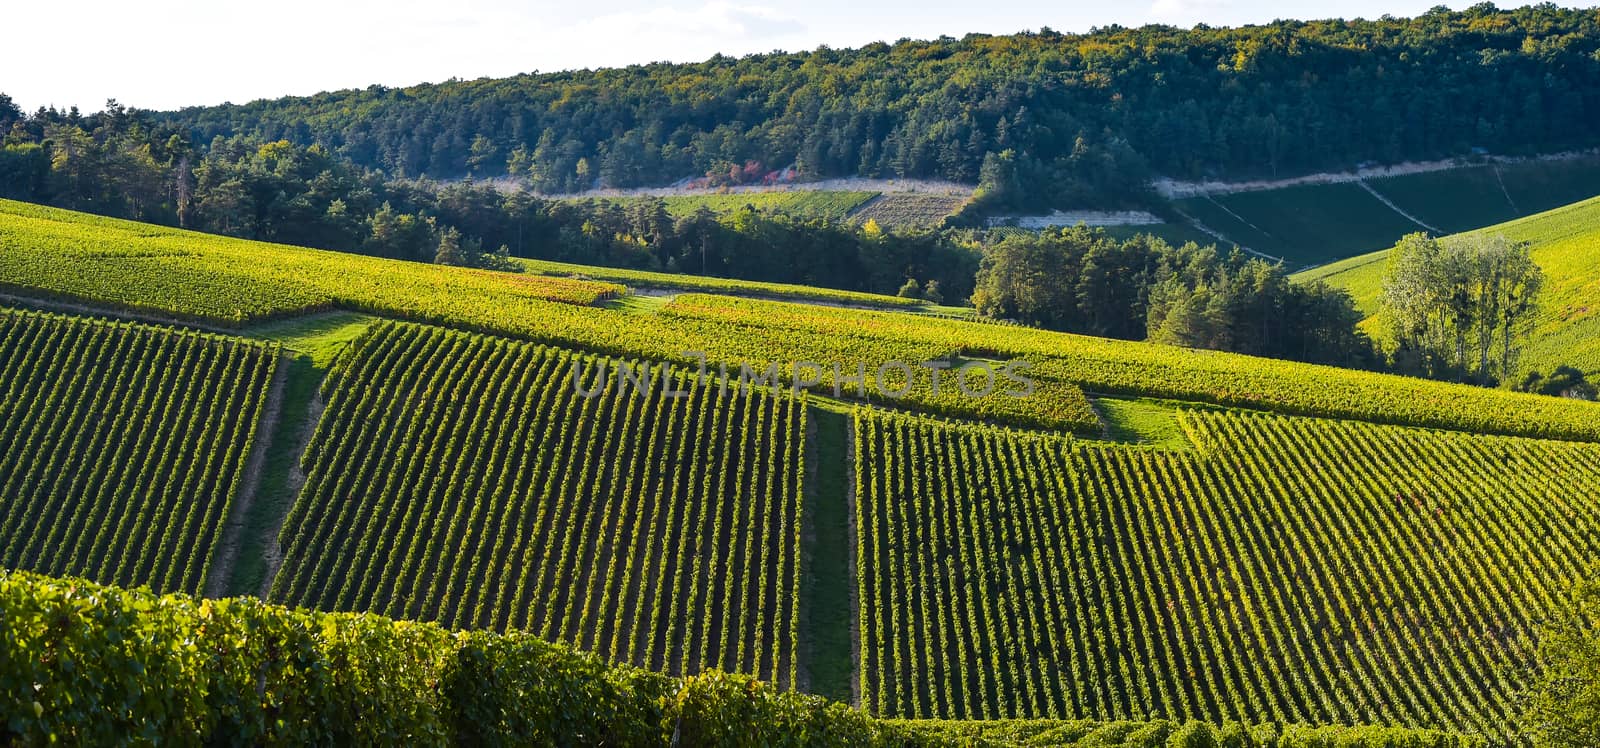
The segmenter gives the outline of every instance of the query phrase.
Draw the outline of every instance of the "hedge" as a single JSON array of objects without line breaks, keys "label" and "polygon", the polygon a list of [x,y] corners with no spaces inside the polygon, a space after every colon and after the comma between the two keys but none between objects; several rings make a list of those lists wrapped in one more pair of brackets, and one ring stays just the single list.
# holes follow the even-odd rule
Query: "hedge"
[{"label": "hedge", "polygon": [[372,615],[292,610],[250,598],[215,600],[120,589],[82,581],[0,570],[0,744],[227,744],[410,745],[811,746],[1057,745],[1230,746],[1257,748],[1455,748],[1476,745],[1475,739],[1439,733],[1378,728],[1213,728],[1199,724],[1036,722],[981,723],[884,721],[819,697],[783,692],[745,676],[713,671],[680,679],[607,663],[598,657],[521,634],[450,631],[437,625],[387,619]]}]

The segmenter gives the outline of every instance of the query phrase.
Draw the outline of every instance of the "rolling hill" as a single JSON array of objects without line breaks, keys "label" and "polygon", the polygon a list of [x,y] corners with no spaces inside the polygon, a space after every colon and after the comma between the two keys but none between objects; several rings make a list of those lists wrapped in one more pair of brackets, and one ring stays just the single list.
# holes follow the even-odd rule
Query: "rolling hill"
[{"label": "rolling hill", "polygon": [[1181,214],[1237,244],[1286,261],[1291,268],[1323,265],[1393,246],[1403,235],[1418,231],[1442,234],[1470,231],[1532,215],[1591,198],[1600,192],[1600,157],[1587,155],[1569,158],[1529,160],[1472,165],[1348,181],[1232,191],[1175,199],[1172,204]]},{"label": "rolling hill", "polygon": [[[10,640],[102,650],[134,630],[145,668],[86,677],[0,646],[0,674],[44,695],[6,708],[4,729],[69,737],[105,727],[89,712],[149,676],[178,707],[127,708],[130,729],[350,736],[374,723],[340,716],[385,713],[396,735],[443,743],[469,735],[561,735],[580,743],[615,734],[734,745],[776,732],[850,744],[1036,744],[1212,745],[1217,734],[1260,735],[1257,745],[1518,745],[1521,694],[1537,673],[1537,632],[1600,549],[1600,405],[1318,366],[902,313],[697,293],[634,307],[617,284],[422,265],[219,237],[0,202],[0,302],[73,313],[8,312],[5,318],[78,335],[13,334],[0,381],[8,392],[48,382],[69,396],[26,399],[0,416],[31,421],[32,467],[53,477],[108,465],[151,476],[173,473],[153,448],[114,462],[80,446],[116,443],[131,422],[112,415],[183,379],[134,380],[117,399],[71,378],[93,357],[139,363],[182,342],[241,369],[221,395],[261,403],[259,483],[271,499],[251,510],[216,499],[165,543],[208,548],[210,527],[237,527],[229,578],[205,583],[323,612],[291,611],[251,599],[205,603],[6,572],[0,582]],[[121,483],[61,480],[44,504],[126,506],[137,496],[158,516],[176,516],[198,502],[149,495],[158,479]],[[5,564],[26,571],[89,575],[145,538],[86,545],[85,565],[27,552]],[[96,578],[194,592],[199,554],[156,575]],[[42,527],[27,494],[0,483],[0,527]],[[246,411],[228,432],[199,419],[155,422],[180,437],[236,444]],[[275,722],[244,692],[268,681],[292,721]],[[243,455],[220,446],[181,453],[197,472],[205,455]],[[820,693],[863,711],[789,692]]]},{"label": "rolling hill", "polygon": [[[1556,366],[1571,365],[1592,376],[1600,373],[1600,198],[1594,198],[1479,230],[1531,244],[1533,258],[1545,272],[1545,286],[1541,301],[1541,307],[1522,360],[1523,368],[1547,373]],[[1296,275],[1296,280],[1320,280],[1351,293],[1361,310],[1370,315],[1366,325],[1376,334],[1383,334],[1382,320],[1377,320],[1387,249],[1355,257]]]}]

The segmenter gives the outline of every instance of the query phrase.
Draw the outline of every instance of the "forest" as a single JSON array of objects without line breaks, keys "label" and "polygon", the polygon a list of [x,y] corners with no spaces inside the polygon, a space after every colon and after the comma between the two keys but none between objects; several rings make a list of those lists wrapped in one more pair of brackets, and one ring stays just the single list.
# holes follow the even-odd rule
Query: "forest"
[{"label": "forest", "polygon": [[669,183],[692,177],[714,184],[769,180],[791,166],[801,178],[849,176],[934,178],[987,185],[989,199],[1019,208],[1142,203],[1150,175],[1189,179],[1271,177],[1471,153],[1527,154],[1594,146],[1600,138],[1591,125],[1600,113],[1600,12],[1542,5],[1507,11],[1484,3],[1456,13],[1441,7],[1411,19],[1289,21],[1237,28],[1107,27],[1076,35],[1048,29],[1003,36],[978,35],[738,57],[717,56],[703,62],[547,73],[393,88],[381,87],[163,112],[157,119],[204,143],[219,135],[322,145],[341,158],[398,177],[513,176],[546,193]]},{"label": "forest", "polygon": [[505,193],[483,183],[393,179],[339,157],[320,145],[301,146],[285,141],[260,143],[249,137],[215,138],[202,148],[149,113],[109,102],[105,111],[89,115],[48,110],[25,116],[0,94],[0,128],[10,132],[0,150],[0,196],[238,237],[409,260],[488,266],[499,247],[511,256],[827,287],[894,294],[908,278],[937,285],[954,302],[970,294],[979,256],[974,242],[931,230],[890,231],[748,206],[723,213],[702,210],[674,218],[662,200],[630,202],[544,199],[525,190]]},{"label": "forest", "polygon": [[1357,326],[1362,318],[1347,293],[1320,283],[1291,283],[1283,266],[1238,251],[1220,252],[1215,246],[1174,246],[1145,234],[1118,242],[1104,231],[1080,226],[1005,238],[985,250],[971,300],[980,315],[1074,333],[1244,353],[1359,368],[1374,368],[1385,359]]}]

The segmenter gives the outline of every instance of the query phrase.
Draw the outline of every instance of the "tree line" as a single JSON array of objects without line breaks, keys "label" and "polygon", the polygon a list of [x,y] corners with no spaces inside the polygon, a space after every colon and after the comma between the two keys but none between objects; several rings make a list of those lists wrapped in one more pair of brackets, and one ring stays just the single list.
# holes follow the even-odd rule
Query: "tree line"
[{"label": "tree line", "polygon": [[[27,116],[0,94],[0,196],[235,236],[408,260],[513,270],[513,256],[915,296],[935,302],[970,303],[984,316],[1074,333],[1172,344],[1490,384],[1516,376],[1515,354],[1533,308],[1539,279],[1525,248],[1409,237],[1399,246],[1390,296],[1395,351],[1380,351],[1358,326],[1362,317],[1347,294],[1319,284],[1291,284],[1286,268],[1240,252],[1190,245],[1175,247],[1147,235],[1119,241],[1100,230],[1077,227],[1017,236],[960,228],[899,231],[746,208],[719,214],[706,209],[675,217],[661,199],[613,200],[547,199],[525,189],[507,193],[483,183],[395,179],[341,157],[323,145],[219,136],[197,147],[183,129],[114,102],[95,115],[45,110]],[[1517,383],[1532,391],[1587,393],[1590,387],[1566,371]],[[1005,154],[989,158],[986,170],[1010,170],[1015,162]]]},{"label": "tree line", "polygon": [[1239,28],[1107,27],[1076,35],[1048,30],[1001,36],[980,35],[712,59],[695,64],[656,64],[389,88],[384,86],[166,112],[159,119],[204,143],[217,135],[318,144],[356,164],[400,177],[512,176],[542,193],[669,183],[692,177],[715,183],[779,179],[790,166],[800,178],[852,176],[943,179],[990,185],[996,203],[1017,208],[1146,203],[1151,174],[1190,179],[1275,177],[1382,162],[1451,157],[1479,148],[1512,155],[1600,145],[1593,123],[1600,113],[1600,11],[1562,9],[1548,3],[1506,11],[1485,2],[1457,13],[1441,7],[1410,19],[1291,21]]},{"label": "tree line", "polygon": [[1175,247],[1155,237],[1143,235],[1119,241],[1100,229],[1081,226],[1008,237],[986,250],[971,301],[980,314],[1073,333],[1247,353],[1254,355],[1364,368],[1374,368],[1380,359],[1370,340],[1356,327],[1362,318],[1348,293],[1320,284],[1292,284],[1283,265],[1245,254],[1191,243]]},{"label": "tree line", "polygon": [[507,193],[483,183],[395,179],[342,158],[325,147],[234,136],[196,145],[183,130],[162,123],[151,114],[112,102],[99,114],[46,110],[27,116],[0,94],[0,196],[232,236],[409,260],[504,268],[514,256],[894,294],[910,279],[942,289],[954,301],[970,295],[978,254],[976,243],[956,234],[933,231],[897,231],[747,208],[720,214],[707,210],[674,217],[661,199],[618,201],[545,199],[524,190]]}]

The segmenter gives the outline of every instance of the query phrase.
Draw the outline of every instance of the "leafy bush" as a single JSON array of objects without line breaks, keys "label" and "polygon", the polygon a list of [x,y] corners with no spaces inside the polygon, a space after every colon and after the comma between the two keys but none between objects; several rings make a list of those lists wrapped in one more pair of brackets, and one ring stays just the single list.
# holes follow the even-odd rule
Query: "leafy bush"
[{"label": "leafy bush", "polygon": [[[1149,745],[1205,745],[1158,741],[1173,733],[1201,740],[1211,729],[1167,723],[1012,722],[992,723],[883,721],[821,698],[776,690],[751,678],[712,671],[680,680],[619,665],[520,633],[450,632],[442,627],[358,614],[332,614],[286,609],[249,598],[213,601],[177,594],[164,596],[21,572],[0,572],[0,744],[301,744],[722,746]],[[1476,739],[1431,732],[1366,728],[1243,728],[1231,725],[1221,730],[1224,745],[1259,747],[1455,748],[1480,744]],[[1144,742],[1105,742],[1111,733],[1143,736]]]},{"label": "leafy bush", "polygon": [[1536,744],[1542,748],[1585,748],[1600,744],[1600,566],[1593,566],[1572,587],[1567,605],[1547,623],[1540,641],[1540,655],[1544,667],[1534,688],[1527,717]]}]

